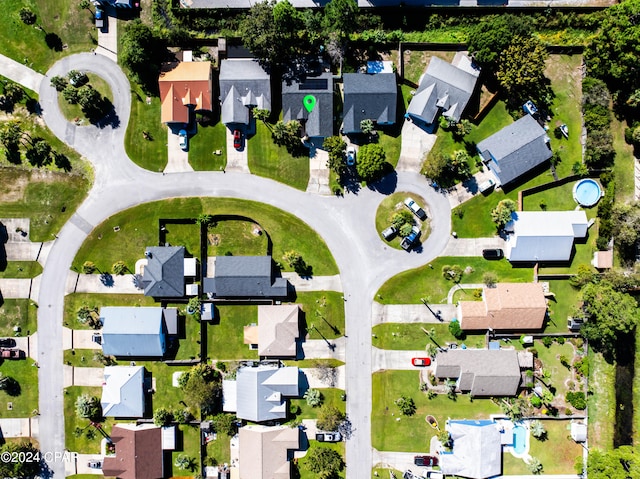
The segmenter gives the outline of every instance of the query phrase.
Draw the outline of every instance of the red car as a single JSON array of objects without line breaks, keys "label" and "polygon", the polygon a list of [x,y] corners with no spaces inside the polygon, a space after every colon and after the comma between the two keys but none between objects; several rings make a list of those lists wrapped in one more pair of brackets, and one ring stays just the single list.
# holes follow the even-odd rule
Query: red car
[{"label": "red car", "polygon": [[234,130],[233,134],[234,144],[233,142],[234,148],[239,149],[241,148],[242,140],[242,136],[240,130]]},{"label": "red car", "polygon": [[431,362],[431,358],[427,357],[425,358],[412,358],[411,362],[413,366],[430,366]]},{"label": "red car", "polygon": [[414,464],[418,466],[425,467],[430,467],[437,466],[438,464],[438,458],[434,456],[415,456],[414,459]]}]

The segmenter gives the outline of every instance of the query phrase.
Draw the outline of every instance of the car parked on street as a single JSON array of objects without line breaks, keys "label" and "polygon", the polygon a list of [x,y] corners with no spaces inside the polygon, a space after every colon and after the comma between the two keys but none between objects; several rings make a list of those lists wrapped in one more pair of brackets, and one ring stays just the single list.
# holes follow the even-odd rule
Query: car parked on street
[{"label": "car parked on street", "polygon": [[186,151],[188,146],[188,141],[187,134],[186,130],[182,129],[184,130],[180,130],[178,134],[179,138],[179,145],[182,150]]},{"label": "car parked on street", "polygon": [[342,438],[341,433],[336,431],[337,432],[320,432],[316,433],[316,440],[320,442],[337,442],[341,441]]},{"label": "car parked on street", "polygon": [[412,358],[411,362],[413,366],[423,367],[428,366],[431,364],[431,358],[427,357],[423,358]]},{"label": "car parked on street", "polygon": [[427,216],[425,212],[412,198],[408,197],[404,201],[405,206],[411,210],[421,221],[427,220]]},{"label": "car parked on street", "polygon": [[413,226],[410,234],[404,238],[401,242],[401,246],[404,250],[409,251],[414,244],[418,239],[421,233],[419,227]]},{"label": "car parked on street", "polygon": [[424,455],[426,456],[415,456],[414,459],[414,464],[418,466],[425,467],[430,467],[437,466],[438,464],[438,458],[435,456],[430,456]]},{"label": "car parked on street", "polygon": [[381,233],[382,237],[387,241],[390,241],[397,233],[397,229],[393,226],[389,226],[388,228],[384,229]]}]

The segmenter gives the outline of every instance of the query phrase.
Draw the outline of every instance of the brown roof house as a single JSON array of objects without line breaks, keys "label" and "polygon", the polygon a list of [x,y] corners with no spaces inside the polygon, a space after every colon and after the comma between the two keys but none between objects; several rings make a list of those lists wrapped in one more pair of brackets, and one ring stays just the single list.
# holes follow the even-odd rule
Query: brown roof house
[{"label": "brown roof house", "polygon": [[161,101],[161,122],[166,123],[190,123],[190,111],[212,111],[212,71],[210,62],[181,62],[164,64],[158,81]]},{"label": "brown roof house", "polygon": [[475,330],[537,330],[542,328],[547,311],[547,305],[542,285],[541,283],[499,283],[492,287],[483,287],[482,301],[461,301],[458,306],[458,316],[461,328],[466,331]]},{"label": "brown roof house", "polygon": [[102,471],[105,477],[116,477],[122,479],[158,479],[164,476],[163,465],[162,428],[149,425],[137,426],[133,424],[118,424],[112,428],[111,438],[115,446],[115,456],[105,456],[103,463]]},{"label": "brown roof house", "polygon": [[525,368],[531,363],[526,355],[532,356],[530,352],[520,356],[516,350],[490,350],[468,349],[453,349],[439,352],[436,356],[435,363],[436,363],[435,376],[439,379],[453,379],[457,381],[457,389],[462,392],[469,392],[473,396],[485,397],[490,396],[516,396],[521,383],[522,374],[520,368]]},{"label": "brown roof house", "polygon": [[294,304],[287,304],[283,305],[258,305],[258,325],[245,326],[245,343],[252,344],[258,344],[258,353],[260,357],[275,358],[297,357],[297,341],[300,337],[299,320],[300,305]]},{"label": "brown roof house", "polygon": [[239,429],[239,479],[287,479],[291,478],[290,450],[299,449],[300,445],[299,429],[286,426],[271,427],[256,425],[243,427]]}]

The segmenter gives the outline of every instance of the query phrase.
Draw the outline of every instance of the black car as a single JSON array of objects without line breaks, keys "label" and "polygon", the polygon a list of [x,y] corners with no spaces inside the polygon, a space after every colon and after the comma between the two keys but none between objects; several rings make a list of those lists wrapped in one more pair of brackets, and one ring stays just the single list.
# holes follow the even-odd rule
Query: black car
[{"label": "black car", "polygon": [[16,344],[15,340],[12,338],[0,338],[0,347],[14,347]]},{"label": "black car", "polygon": [[484,249],[482,250],[482,254],[484,258],[489,260],[496,259],[501,259],[505,256],[502,249],[496,249],[498,248],[494,249]]}]

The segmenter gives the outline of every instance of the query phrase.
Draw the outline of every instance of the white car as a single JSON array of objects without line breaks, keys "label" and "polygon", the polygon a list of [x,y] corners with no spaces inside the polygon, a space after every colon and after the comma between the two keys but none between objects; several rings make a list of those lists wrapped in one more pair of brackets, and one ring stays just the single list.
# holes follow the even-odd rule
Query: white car
[{"label": "white car", "polygon": [[404,200],[404,202],[405,206],[411,210],[419,219],[423,221],[427,219],[427,216],[423,209],[411,198],[409,197]]},{"label": "white car", "polygon": [[180,130],[178,136],[179,134],[179,145],[181,149],[186,151],[188,143],[187,134],[186,130]]},{"label": "white car", "polygon": [[351,166],[355,165],[356,159],[356,151],[354,147],[353,146],[349,146],[346,151],[346,162],[347,166]]}]

